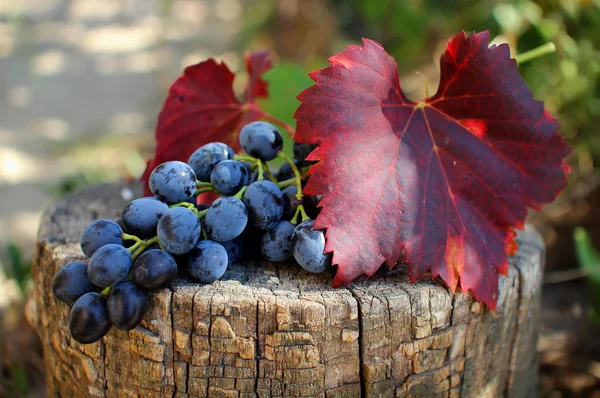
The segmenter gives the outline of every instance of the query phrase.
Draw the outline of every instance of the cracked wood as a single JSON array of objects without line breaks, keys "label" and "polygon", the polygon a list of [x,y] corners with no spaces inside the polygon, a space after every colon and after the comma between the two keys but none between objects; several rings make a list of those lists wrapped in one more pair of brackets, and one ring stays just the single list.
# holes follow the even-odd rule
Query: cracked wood
[{"label": "cracked wood", "polygon": [[447,289],[434,281],[409,284],[406,274],[397,270],[379,273],[369,280],[361,279],[346,288],[331,287],[333,273],[312,276],[294,264],[251,263],[231,266],[221,281],[211,285],[200,285],[180,280],[171,288],[152,294],[150,311],[140,326],[128,333],[114,329],[99,343],[83,346],[70,339],[68,327],[69,306],[52,298],[50,287],[55,271],[69,261],[83,258],[78,242],[84,228],[96,218],[117,218],[126,201],[121,197],[122,190],[131,188],[139,194],[140,186],[100,185],[70,195],[50,207],[45,213],[39,233],[33,274],[35,290],[28,317],[38,331],[44,346],[48,397],[355,397],[416,397],[420,396],[463,397],[500,396],[525,397],[535,395],[537,375],[536,349],[543,247],[537,233],[527,231],[519,235],[520,251],[511,259],[509,275],[501,278],[500,296],[496,313],[489,312],[467,295],[449,293]]}]

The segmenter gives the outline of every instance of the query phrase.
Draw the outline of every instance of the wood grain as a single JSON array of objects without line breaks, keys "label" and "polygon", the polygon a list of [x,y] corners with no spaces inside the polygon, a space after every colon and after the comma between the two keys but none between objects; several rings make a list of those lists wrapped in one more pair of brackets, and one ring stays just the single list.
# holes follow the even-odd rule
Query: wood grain
[{"label": "wood grain", "polygon": [[495,313],[486,310],[468,295],[451,293],[435,280],[409,284],[404,270],[382,271],[369,280],[363,278],[344,288],[331,288],[333,271],[324,275],[310,275],[293,263],[279,264],[260,262],[231,265],[222,280],[210,285],[202,285],[179,279],[171,289],[164,289],[151,296],[151,309],[139,327],[129,332],[114,329],[99,343],[83,346],[70,339],[68,328],[69,306],[52,298],[50,286],[55,272],[67,262],[83,258],[78,242],[85,227],[94,219],[118,217],[130,189],[139,194],[139,185],[98,185],[70,195],[48,208],[40,227],[33,274],[35,285],[34,300],[29,307],[28,318],[38,331],[44,347],[49,397],[368,397],[495,397],[500,396],[523,397],[535,396],[537,384],[537,363],[536,350],[544,248],[538,235],[532,231],[521,232],[518,239],[520,250],[512,259],[508,277],[502,277],[499,302]]}]

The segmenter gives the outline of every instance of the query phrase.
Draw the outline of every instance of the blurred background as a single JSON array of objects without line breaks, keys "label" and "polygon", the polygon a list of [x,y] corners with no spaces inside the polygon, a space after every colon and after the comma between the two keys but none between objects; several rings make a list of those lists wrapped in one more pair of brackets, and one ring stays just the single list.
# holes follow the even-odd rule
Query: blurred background
[{"label": "blurred background", "polygon": [[537,98],[545,101],[547,109],[563,124],[562,133],[574,149],[568,160],[573,169],[567,191],[554,203],[529,217],[548,243],[547,267],[544,285],[543,334],[540,343],[542,396],[600,396],[600,256],[594,247],[600,247],[600,36],[600,0],[375,0],[0,0],[0,397],[44,396],[43,371],[38,339],[22,316],[30,287],[29,272],[40,214],[46,205],[67,192],[96,182],[138,178],[152,153],[155,122],[170,85],[186,66],[215,56],[239,74],[235,84],[241,88],[244,82],[243,52],[265,48],[273,50],[277,67],[267,75],[272,96],[261,105],[276,117],[292,124],[297,94],[312,83],[305,73],[326,64],[326,58],[367,36],[380,42],[398,61],[403,89],[414,99],[424,98],[424,75],[433,94],[438,78],[438,61],[448,38],[461,30],[490,30],[495,43],[509,42],[514,56],[552,41],[557,51],[520,65],[520,70]]}]

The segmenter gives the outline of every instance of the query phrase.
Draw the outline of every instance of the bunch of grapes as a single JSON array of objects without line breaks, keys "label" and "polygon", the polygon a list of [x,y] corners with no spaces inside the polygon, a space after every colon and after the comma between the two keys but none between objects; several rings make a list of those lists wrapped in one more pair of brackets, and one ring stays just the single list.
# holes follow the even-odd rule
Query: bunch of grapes
[{"label": "bunch of grapes", "polygon": [[[241,131],[239,139],[246,155],[238,155],[225,143],[213,142],[198,148],[186,162],[170,161],[157,166],[151,174],[149,184],[154,197],[136,199],[126,205],[119,220],[96,220],[82,233],[81,248],[89,261],[69,263],[58,271],[54,279],[52,289],[57,299],[73,304],[69,321],[70,332],[76,341],[86,344],[98,341],[114,326],[122,330],[132,330],[142,320],[149,306],[148,293],[171,285],[179,273],[183,272],[202,283],[211,283],[221,278],[230,263],[258,255],[269,261],[278,262],[294,258],[307,272],[322,273],[331,263],[331,256],[324,253],[325,239],[322,231],[314,230],[311,218],[317,215],[319,198],[302,195],[303,172],[311,165],[305,158],[314,149],[314,145],[294,143],[294,160],[282,152],[283,140],[279,131],[266,121],[247,124]],[[197,196],[206,192],[216,192],[221,196],[210,205],[197,204]],[[277,173],[272,173],[267,163],[277,158],[287,161]]]}]

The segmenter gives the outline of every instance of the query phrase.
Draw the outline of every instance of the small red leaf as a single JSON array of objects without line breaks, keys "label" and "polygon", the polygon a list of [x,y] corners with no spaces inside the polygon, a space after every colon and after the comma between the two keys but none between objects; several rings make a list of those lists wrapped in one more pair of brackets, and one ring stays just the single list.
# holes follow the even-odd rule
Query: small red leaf
[{"label": "small red leaf", "polygon": [[246,89],[245,96],[248,102],[252,101],[257,98],[267,98],[268,96],[267,82],[262,77],[265,72],[271,69],[272,65],[270,57],[270,52],[266,50],[251,53],[245,55],[244,60],[247,72],[249,76]]},{"label": "small red leaf", "polygon": [[495,309],[498,293],[498,274],[508,273],[507,253],[516,250],[513,227],[522,227],[529,207],[536,209],[553,200],[564,188],[569,168],[564,161],[569,149],[557,133],[560,124],[544,110],[542,102],[533,100],[531,91],[521,77],[506,45],[490,46],[488,32],[466,36],[463,32],[450,40],[441,62],[441,81],[436,95],[416,104],[406,98],[400,87],[396,63],[378,43],[365,39],[362,46],[350,46],[343,52],[330,58],[330,66],[309,75],[317,83],[298,97],[302,102],[295,115],[297,122],[296,141],[320,144],[309,158],[320,162],[311,168],[305,194],[325,194],[316,227],[327,230],[326,252],[333,252],[333,263],[338,265],[334,285],[346,284],[362,274],[372,275],[384,261],[392,269],[403,250],[411,281],[417,281],[429,268],[433,277],[440,276],[453,292],[459,285],[463,291],[471,290],[477,299]]},{"label": "small red leaf", "polygon": [[187,161],[190,155],[200,146],[213,141],[225,142],[236,150],[240,148],[238,140],[238,132],[244,124],[258,120],[262,117],[248,105],[253,103],[255,97],[267,97],[267,84],[261,77],[271,66],[268,52],[264,51],[247,55],[245,59],[248,73],[248,100],[242,104],[236,97],[233,91],[234,75],[224,63],[217,63],[214,58],[186,68],[182,76],[175,81],[171,87],[162,110],[159,115],[155,134],[156,146],[154,159],[149,162],[141,179],[144,184],[145,194],[150,194],[147,182],[151,171],[162,162],[173,160]]}]

